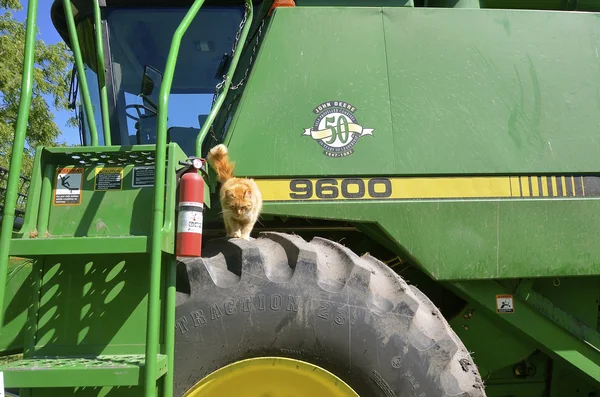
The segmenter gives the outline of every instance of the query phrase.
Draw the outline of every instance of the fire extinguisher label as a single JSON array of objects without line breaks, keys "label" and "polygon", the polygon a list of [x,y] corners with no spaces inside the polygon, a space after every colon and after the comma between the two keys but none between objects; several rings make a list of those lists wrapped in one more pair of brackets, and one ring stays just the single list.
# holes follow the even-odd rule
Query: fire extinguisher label
[{"label": "fire extinguisher label", "polygon": [[193,202],[183,201],[179,203],[179,206],[180,208],[185,207],[196,207],[200,209],[203,208],[203,203],[199,202]]},{"label": "fire extinguisher label", "polygon": [[203,220],[203,213],[200,211],[191,211],[188,210],[184,211],[180,211],[178,216],[177,233],[189,233],[202,234]]}]

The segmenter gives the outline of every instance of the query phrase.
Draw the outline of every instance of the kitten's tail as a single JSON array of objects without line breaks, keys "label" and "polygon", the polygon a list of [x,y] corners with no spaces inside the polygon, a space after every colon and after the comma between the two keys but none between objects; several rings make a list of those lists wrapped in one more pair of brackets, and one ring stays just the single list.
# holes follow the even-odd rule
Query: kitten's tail
[{"label": "kitten's tail", "polygon": [[219,144],[211,149],[208,154],[207,159],[212,168],[214,169],[217,174],[217,180],[222,184],[228,180],[234,177],[233,173],[235,164],[234,162],[230,162],[228,154],[228,150],[226,146],[222,144]]}]

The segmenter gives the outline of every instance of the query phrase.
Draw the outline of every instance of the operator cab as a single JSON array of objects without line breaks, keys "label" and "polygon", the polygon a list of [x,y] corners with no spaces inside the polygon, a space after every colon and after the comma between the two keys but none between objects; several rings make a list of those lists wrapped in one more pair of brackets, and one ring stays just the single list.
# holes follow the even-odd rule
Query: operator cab
[{"label": "operator cab", "polygon": [[[157,107],[161,82],[174,33],[187,12],[192,2],[172,1],[147,1],[143,4],[130,0],[106,1],[102,9],[104,50],[112,145],[152,144],[156,142]],[[206,4],[200,10],[183,37],[175,69],[168,109],[167,140],[178,144],[188,155],[193,155],[196,138],[211,109],[215,87],[220,83],[244,13],[243,1],[221,5]],[[99,144],[103,145],[102,120],[96,62],[92,3],[88,0],[73,0],[74,12],[86,73],[99,139]],[[61,0],[55,0],[52,9],[52,21],[64,40],[70,42]],[[90,139],[84,112],[80,112],[80,130],[84,144],[89,144]]]}]

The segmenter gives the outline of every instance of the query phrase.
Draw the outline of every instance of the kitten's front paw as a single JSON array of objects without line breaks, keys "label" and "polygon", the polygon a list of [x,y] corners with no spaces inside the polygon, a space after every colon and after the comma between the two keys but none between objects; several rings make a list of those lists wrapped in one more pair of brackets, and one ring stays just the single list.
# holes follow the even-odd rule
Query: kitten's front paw
[{"label": "kitten's front paw", "polygon": [[240,231],[237,231],[233,233],[232,236],[234,238],[242,238],[242,235]]}]

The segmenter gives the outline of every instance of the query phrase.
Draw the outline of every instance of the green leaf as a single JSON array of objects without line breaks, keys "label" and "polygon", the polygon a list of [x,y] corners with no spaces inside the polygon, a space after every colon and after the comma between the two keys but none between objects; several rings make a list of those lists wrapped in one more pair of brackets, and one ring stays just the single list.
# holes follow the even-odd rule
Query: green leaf
[{"label": "green leaf", "polygon": [[[42,145],[60,145],[57,141],[62,126],[57,125],[51,109],[44,96],[51,98],[52,104],[57,110],[68,110],[68,96],[71,70],[73,63],[72,54],[64,42],[49,45],[41,40],[37,40],[35,50],[35,67],[33,79],[33,94],[26,136],[26,148],[23,158],[22,174],[30,175],[35,147]],[[18,112],[22,77],[26,24],[14,19],[11,10],[18,10],[22,8],[19,0],[0,0],[0,5],[3,13],[0,17],[0,166],[8,167],[11,153]],[[74,126],[74,119],[67,121],[68,126]]]}]

